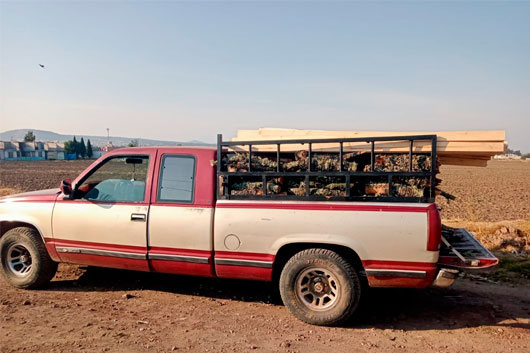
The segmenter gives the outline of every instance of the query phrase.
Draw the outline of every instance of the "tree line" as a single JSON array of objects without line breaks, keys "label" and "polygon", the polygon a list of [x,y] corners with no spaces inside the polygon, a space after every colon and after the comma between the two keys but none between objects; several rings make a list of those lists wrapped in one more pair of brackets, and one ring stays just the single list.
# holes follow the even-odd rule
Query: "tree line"
[{"label": "tree line", "polygon": [[83,136],[80,141],[77,141],[75,135],[72,140],[65,141],[64,146],[66,154],[75,154],[77,158],[93,158],[93,151],[90,139],[88,139],[86,145]]}]

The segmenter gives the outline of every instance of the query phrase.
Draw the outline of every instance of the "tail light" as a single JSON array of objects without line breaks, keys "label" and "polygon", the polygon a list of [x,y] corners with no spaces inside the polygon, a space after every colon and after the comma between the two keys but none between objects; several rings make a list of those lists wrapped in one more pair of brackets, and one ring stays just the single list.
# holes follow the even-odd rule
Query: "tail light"
[{"label": "tail light", "polygon": [[428,226],[428,230],[427,251],[438,251],[440,247],[441,239],[441,227],[442,229],[440,214],[435,204],[434,203],[429,206],[427,210]]}]

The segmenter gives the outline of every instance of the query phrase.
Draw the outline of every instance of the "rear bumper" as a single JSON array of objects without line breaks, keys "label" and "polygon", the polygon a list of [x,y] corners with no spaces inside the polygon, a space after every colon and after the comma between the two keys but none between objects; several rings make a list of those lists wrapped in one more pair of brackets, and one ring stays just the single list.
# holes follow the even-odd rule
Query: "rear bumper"
[{"label": "rear bumper", "polygon": [[441,288],[450,287],[455,281],[458,277],[460,270],[456,269],[441,268],[438,272],[434,281],[432,284],[432,286]]}]

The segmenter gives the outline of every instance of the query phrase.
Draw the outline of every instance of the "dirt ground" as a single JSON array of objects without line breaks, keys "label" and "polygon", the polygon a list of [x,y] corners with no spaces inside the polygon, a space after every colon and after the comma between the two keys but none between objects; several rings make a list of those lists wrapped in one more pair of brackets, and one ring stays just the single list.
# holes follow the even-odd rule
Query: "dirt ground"
[{"label": "dirt ground", "polygon": [[[284,309],[274,286],[259,282],[208,279],[61,265],[57,276],[47,288],[36,291],[16,290],[0,279],[0,352],[171,352],[178,351],[205,352],[319,352],[332,350],[336,352],[530,352],[530,282],[521,271],[522,276],[497,279],[486,274],[468,274],[449,289],[405,290],[365,290],[363,297],[362,309],[350,324],[341,328],[316,327],[299,322]],[[495,253],[519,264],[527,259],[530,233],[530,162],[493,162],[486,168],[442,167],[443,189],[459,198],[450,204],[440,201],[444,223],[467,226]],[[57,187],[61,179],[76,177],[91,161],[0,162],[0,193],[4,194],[46,188]]]},{"label": "dirt ground", "polygon": [[530,220],[530,160],[525,161],[489,161],[486,168],[479,167],[441,166],[440,176],[442,180],[441,189],[454,195],[457,199],[449,203],[441,197],[436,201],[442,209],[442,219],[463,220],[477,222],[494,222],[519,219]]},{"label": "dirt ground", "polygon": [[92,160],[76,160],[72,161],[16,161],[0,162],[0,196],[7,195],[12,193],[54,188],[58,188],[60,184],[61,180],[69,178],[74,179],[94,161]]},{"label": "dirt ground", "polygon": [[372,290],[365,295],[361,313],[347,327],[339,328],[314,327],[300,322],[291,316],[278,299],[274,289],[266,283],[241,281],[217,280],[91,268],[86,270],[66,265],[47,289],[36,291],[17,290],[2,283],[0,295],[0,351],[4,353],[15,352],[157,352],[187,351],[198,352],[319,352],[332,350],[336,352],[528,352],[530,348],[530,287],[498,285],[463,279],[450,289],[404,290]]}]

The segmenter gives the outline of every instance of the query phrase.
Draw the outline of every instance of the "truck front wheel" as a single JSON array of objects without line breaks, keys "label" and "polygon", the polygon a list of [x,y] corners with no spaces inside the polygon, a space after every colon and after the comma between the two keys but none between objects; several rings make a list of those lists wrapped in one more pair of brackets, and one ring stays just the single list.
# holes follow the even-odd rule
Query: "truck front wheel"
[{"label": "truck front wheel", "polygon": [[357,308],[360,300],[361,288],[359,277],[354,267],[340,255],[333,251],[325,249],[314,248],[301,251],[293,256],[285,265],[280,276],[280,293],[284,304],[294,316],[307,323],[317,325],[329,326],[342,324],[350,318]]},{"label": "truck front wheel", "polygon": [[2,273],[3,277],[12,285],[18,288],[31,289],[36,288],[50,281],[56,273],[58,264],[50,258],[44,245],[39,235],[36,230],[25,227],[19,227],[8,230],[0,240],[0,257]]}]

